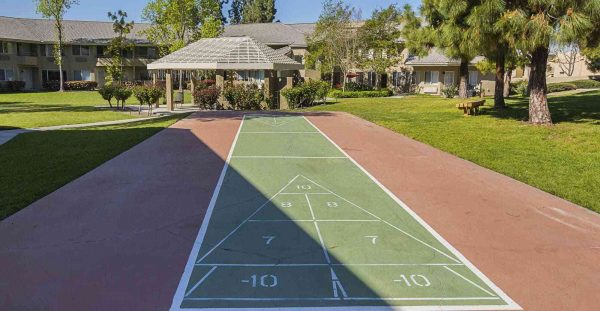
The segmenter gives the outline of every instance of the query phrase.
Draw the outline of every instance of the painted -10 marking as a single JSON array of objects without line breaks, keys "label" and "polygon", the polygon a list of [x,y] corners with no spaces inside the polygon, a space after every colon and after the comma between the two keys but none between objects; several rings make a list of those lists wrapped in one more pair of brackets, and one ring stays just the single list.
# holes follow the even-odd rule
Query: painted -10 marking
[{"label": "painted -10 marking", "polygon": [[427,277],[423,275],[417,274],[419,275],[414,275],[414,274],[407,277],[406,275],[402,274],[401,276],[400,274],[400,279],[394,280],[394,282],[402,283],[409,287],[415,286],[422,287],[429,287],[431,284]]},{"label": "painted -10 marking", "polygon": [[278,280],[277,276],[268,274],[263,275],[259,276],[255,274],[250,277],[250,279],[242,280],[240,281],[243,283],[249,283],[254,288],[260,287],[265,288],[269,288],[276,287],[278,284]]}]

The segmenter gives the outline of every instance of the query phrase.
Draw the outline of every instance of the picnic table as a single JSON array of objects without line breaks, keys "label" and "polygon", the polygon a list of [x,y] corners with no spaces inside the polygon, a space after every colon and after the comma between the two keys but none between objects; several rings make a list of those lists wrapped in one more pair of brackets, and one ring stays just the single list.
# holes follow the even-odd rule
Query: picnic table
[{"label": "picnic table", "polygon": [[480,100],[478,101],[469,101],[460,103],[456,105],[457,108],[463,110],[465,116],[470,116],[479,114],[479,107],[483,106],[485,104],[485,100]]}]

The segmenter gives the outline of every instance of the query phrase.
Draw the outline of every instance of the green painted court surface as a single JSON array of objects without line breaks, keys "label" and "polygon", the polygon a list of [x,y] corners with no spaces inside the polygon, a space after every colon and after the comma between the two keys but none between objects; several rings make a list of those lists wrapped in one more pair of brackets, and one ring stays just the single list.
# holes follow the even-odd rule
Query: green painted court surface
[{"label": "green painted court surface", "polygon": [[296,308],[335,307],[350,308],[394,306],[404,310],[455,310],[459,309],[480,310],[519,309],[517,305],[413,212],[369,175],[305,118],[301,116],[269,115],[246,115],[244,119],[210,205],[174,299],[172,310],[185,310],[219,308]]}]

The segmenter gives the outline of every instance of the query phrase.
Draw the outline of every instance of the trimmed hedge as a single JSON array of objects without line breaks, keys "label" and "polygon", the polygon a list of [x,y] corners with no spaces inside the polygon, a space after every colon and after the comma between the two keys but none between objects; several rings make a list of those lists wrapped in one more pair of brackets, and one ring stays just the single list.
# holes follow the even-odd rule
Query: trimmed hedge
[{"label": "trimmed hedge", "polygon": [[[94,81],[65,81],[64,84],[64,90],[71,91],[90,91],[96,89],[98,85],[98,83]],[[47,81],[43,83],[43,89],[48,90],[52,90],[56,91],[60,89],[60,85],[59,81]]]},{"label": "trimmed hedge", "polygon": [[292,88],[285,89],[280,94],[285,97],[288,103],[289,109],[295,109],[303,107],[308,107],[313,105],[318,99],[324,102],[330,90],[329,82],[321,81],[311,81],[306,82],[302,83]]},{"label": "trimmed hedge", "polygon": [[579,89],[587,89],[600,88],[600,81],[592,80],[579,80],[570,82],[569,83],[574,85]]},{"label": "trimmed hedge", "polygon": [[548,87],[548,93],[560,92],[564,91],[575,90],[577,89],[577,86],[575,84],[569,83],[551,83],[553,84],[548,84],[547,89]]},{"label": "trimmed hedge", "polygon": [[195,99],[196,104],[200,107],[204,109],[212,109],[217,108],[215,109],[221,110],[222,108],[219,103],[219,98],[221,94],[221,89],[215,85],[211,85],[203,88],[198,88],[194,91],[193,95]]},{"label": "trimmed hedge", "polygon": [[372,91],[356,91],[344,92],[340,90],[334,90],[329,93],[329,97],[338,98],[363,98],[384,97],[388,97],[393,95],[392,91],[388,89]]},{"label": "trimmed hedge", "polygon": [[0,92],[22,92],[26,85],[27,84],[23,81],[7,81],[3,83],[0,83]]}]

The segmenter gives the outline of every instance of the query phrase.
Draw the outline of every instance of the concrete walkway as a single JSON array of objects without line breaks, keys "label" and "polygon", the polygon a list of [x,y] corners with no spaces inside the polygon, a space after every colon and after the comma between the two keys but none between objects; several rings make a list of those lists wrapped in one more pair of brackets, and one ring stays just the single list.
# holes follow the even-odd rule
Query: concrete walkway
[{"label": "concrete walkway", "polygon": [[[133,119],[129,119],[113,121],[107,121],[90,123],[80,124],[62,125],[36,128],[7,130],[0,131],[0,145],[4,144],[20,134],[29,132],[42,131],[47,131],[67,129],[80,128],[103,126],[124,124],[137,122],[155,119],[169,115],[176,114],[190,113],[198,110],[197,108],[185,106],[170,112],[163,107],[154,110],[153,116]],[[138,107],[131,106],[137,109]],[[145,112],[141,111],[143,115]],[[134,111],[133,113],[138,113]]]},{"label": "concrete walkway", "polygon": [[[0,222],[0,260],[2,271],[0,279],[0,300],[5,310],[168,310],[224,163],[241,121],[241,115],[236,112],[202,112],[190,116],[10,217]],[[600,216],[559,198],[348,114],[323,112],[308,114],[308,118],[393,193],[401,199],[496,284],[526,310],[592,310],[597,307],[600,285]]]}]

